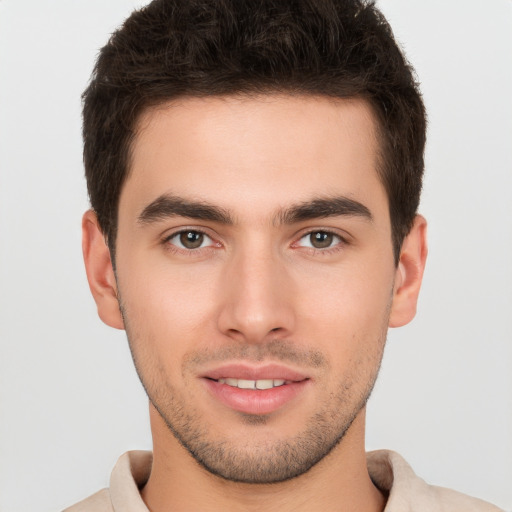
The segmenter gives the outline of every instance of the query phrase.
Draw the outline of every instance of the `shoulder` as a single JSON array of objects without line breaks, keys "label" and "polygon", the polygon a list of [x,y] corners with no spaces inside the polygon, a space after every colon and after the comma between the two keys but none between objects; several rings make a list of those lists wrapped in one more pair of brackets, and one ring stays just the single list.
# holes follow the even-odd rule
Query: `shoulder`
[{"label": "shoulder", "polygon": [[111,501],[110,497],[110,493],[108,489],[104,489],[98,492],[68,508],[67,508],[62,512],[114,512]]},{"label": "shoulder", "polygon": [[128,512],[128,510],[148,512],[146,507],[140,495],[139,489],[143,487],[147,481],[151,470],[152,460],[152,453],[147,451],[130,451],[122,455],[118,460],[111,474],[109,488],[104,489],[96,493],[82,501],[64,510],[63,512]]},{"label": "shoulder", "polygon": [[384,512],[504,512],[500,508],[479,499],[446,488],[429,485],[424,480],[417,476],[409,465],[398,453],[384,450],[367,453],[368,471],[374,483],[380,490],[388,495],[388,501]]},{"label": "shoulder", "polygon": [[442,511],[451,512],[503,512],[503,510],[490,503],[484,501],[474,497],[469,496],[453,490],[441,487],[433,486],[428,486],[434,503],[438,504],[438,510]]}]

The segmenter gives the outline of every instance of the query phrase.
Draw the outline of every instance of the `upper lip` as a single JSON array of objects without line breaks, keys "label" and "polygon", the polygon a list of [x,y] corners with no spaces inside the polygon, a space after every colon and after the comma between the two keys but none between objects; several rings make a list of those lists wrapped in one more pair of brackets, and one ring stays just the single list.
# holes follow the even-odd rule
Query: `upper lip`
[{"label": "upper lip", "polygon": [[261,366],[257,366],[249,364],[236,363],[226,364],[204,372],[201,377],[216,380],[224,378],[231,378],[249,380],[280,379],[287,381],[303,381],[309,377],[300,372],[279,364],[266,364]]}]

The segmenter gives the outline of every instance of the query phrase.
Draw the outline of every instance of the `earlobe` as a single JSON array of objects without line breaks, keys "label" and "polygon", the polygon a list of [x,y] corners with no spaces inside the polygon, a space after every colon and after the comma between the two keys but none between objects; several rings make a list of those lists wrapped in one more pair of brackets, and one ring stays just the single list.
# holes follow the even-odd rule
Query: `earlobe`
[{"label": "earlobe", "polygon": [[99,225],[96,215],[91,209],[84,214],[82,221],[82,247],[87,277],[91,291],[97,306],[98,314],[103,322],[112,327],[119,329],[124,329],[123,319],[119,307],[116,282],[109,249]]},{"label": "earlobe", "polygon": [[393,295],[393,300],[389,323],[389,327],[399,327],[408,323],[414,318],[428,250],[426,234],[427,228],[426,220],[421,215],[417,215],[412,228],[402,244],[399,263],[397,267]]}]

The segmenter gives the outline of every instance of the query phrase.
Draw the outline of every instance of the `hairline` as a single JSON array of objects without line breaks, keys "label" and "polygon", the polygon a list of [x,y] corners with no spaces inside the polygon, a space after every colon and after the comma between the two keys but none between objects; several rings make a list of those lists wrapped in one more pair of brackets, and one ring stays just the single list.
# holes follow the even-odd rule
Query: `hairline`
[{"label": "hairline", "polygon": [[165,110],[182,101],[193,99],[221,99],[238,98],[244,100],[286,97],[329,99],[334,103],[349,101],[361,102],[367,107],[372,119],[373,131],[372,135],[375,141],[375,171],[384,189],[388,205],[388,213],[391,227],[392,247],[395,262],[397,266],[401,246],[396,243],[397,234],[393,222],[391,198],[386,181],[389,163],[389,151],[384,124],[381,113],[372,98],[363,93],[359,94],[343,96],[312,91],[272,87],[262,88],[250,87],[246,90],[232,91],[224,93],[210,94],[190,92],[156,100],[141,101],[139,105],[131,127],[127,131],[124,150],[125,158],[123,179],[120,183],[115,208],[114,217],[109,220],[111,240],[105,232],[104,235],[111,254],[112,261],[115,266],[116,247],[120,200],[125,184],[132,172],[133,152],[136,139],[144,128],[140,126],[149,115],[153,112],[160,109]]}]

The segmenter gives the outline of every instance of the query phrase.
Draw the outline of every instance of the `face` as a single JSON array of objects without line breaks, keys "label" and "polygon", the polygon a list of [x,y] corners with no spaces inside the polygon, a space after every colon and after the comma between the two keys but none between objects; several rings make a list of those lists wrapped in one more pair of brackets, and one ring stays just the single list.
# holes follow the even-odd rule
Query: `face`
[{"label": "face", "polygon": [[334,449],[363,409],[378,372],[400,272],[394,265],[387,197],[376,171],[377,145],[372,111],[364,102],[310,97],[267,96],[252,98],[185,99],[147,112],[140,121],[133,147],[130,173],[120,197],[116,263],[116,285],[124,323],[137,370],[151,401],[170,433],[210,472],[231,480],[258,483],[281,481],[305,472]]}]

